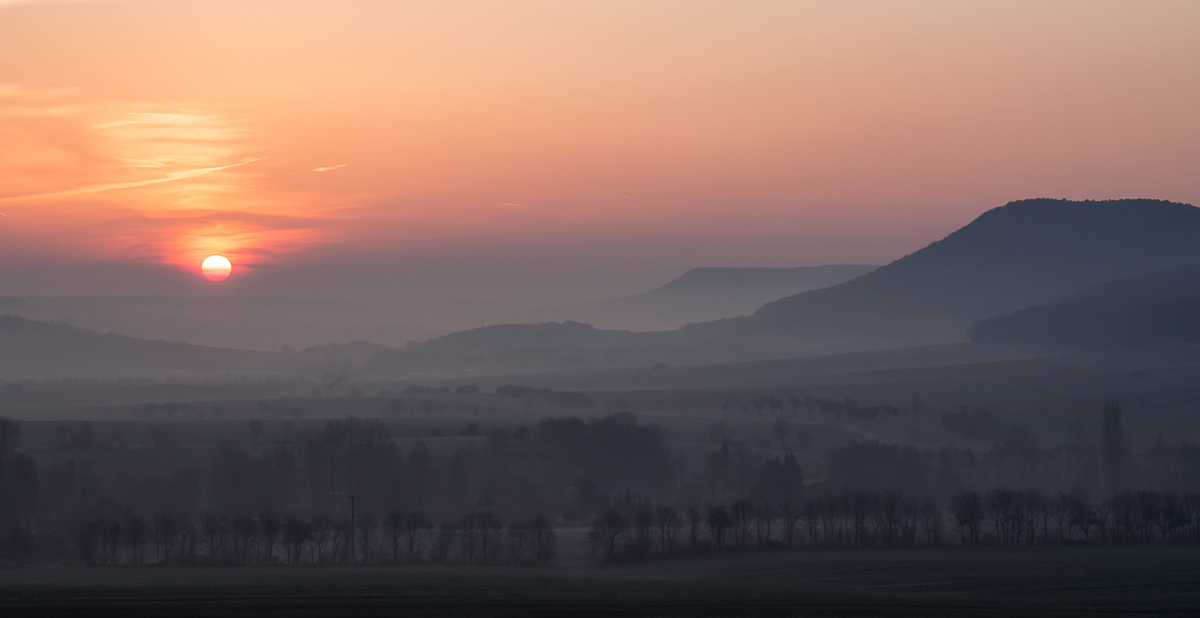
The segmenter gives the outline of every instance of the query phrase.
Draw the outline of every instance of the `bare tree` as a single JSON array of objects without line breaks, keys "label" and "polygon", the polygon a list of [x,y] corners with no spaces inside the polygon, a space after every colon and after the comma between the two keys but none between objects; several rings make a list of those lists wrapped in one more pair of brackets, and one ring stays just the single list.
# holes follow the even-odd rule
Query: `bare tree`
[{"label": "bare tree", "polygon": [[357,527],[357,533],[361,546],[362,560],[361,564],[369,564],[370,558],[370,548],[375,538],[376,524],[375,520],[371,517],[366,515],[358,516]]},{"label": "bare tree", "polygon": [[710,507],[706,521],[710,537],[712,541],[714,549],[721,549],[724,545],[724,541],[727,531],[734,524],[727,510],[722,506]]},{"label": "bare tree", "polygon": [[797,524],[801,516],[801,510],[788,500],[784,500],[781,504],[780,512],[780,521],[782,529],[783,541],[785,546],[791,548],[795,546],[795,536]]},{"label": "bare tree", "polygon": [[420,561],[422,553],[421,543],[432,530],[433,524],[426,514],[418,511],[408,513],[405,517],[404,526],[406,545],[406,561],[411,563]]},{"label": "bare tree", "polygon": [[598,545],[604,555],[605,560],[611,560],[616,553],[620,541],[629,529],[630,523],[628,518],[616,511],[609,510],[595,520],[592,530]]},{"label": "bare tree", "polygon": [[318,516],[313,518],[311,525],[312,538],[311,551],[314,554],[311,559],[312,563],[318,565],[324,564],[326,559],[326,549],[331,542],[334,534],[335,522],[330,518],[323,516]]},{"label": "bare tree", "polygon": [[925,536],[925,543],[928,545],[936,545],[940,544],[944,526],[941,508],[933,500],[926,500],[921,504],[920,511],[920,515]]},{"label": "bare tree", "polygon": [[453,551],[453,547],[460,532],[458,524],[448,522],[443,524],[439,527],[436,542],[437,559],[444,564],[450,561]]},{"label": "bare tree", "polygon": [[479,548],[480,560],[486,563],[495,563],[499,558],[503,533],[503,526],[499,519],[490,510],[477,514],[476,520],[478,524],[479,539],[480,541]]},{"label": "bare tree", "polygon": [[979,528],[983,514],[983,499],[977,492],[958,492],[953,495],[951,501],[951,512],[960,530],[960,538],[963,544],[970,544],[975,545],[979,544]]},{"label": "bare tree", "polygon": [[509,525],[505,538],[510,563],[516,565],[522,564],[528,548],[529,534],[529,530],[526,524],[522,522],[516,522]]},{"label": "bare tree", "polygon": [[274,563],[274,552],[276,541],[279,535],[281,524],[279,516],[273,511],[268,510],[260,516],[258,529],[263,543],[265,556],[264,557],[263,563],[269,566]]},{"label": "bare tree", "polygon": [[127,510],[123,518],[123,526],[125,537],[130,549],[133,563],[136,566],[140,566],[142,561],[142,551],[146,538],[148,527],[144,519],[136,514],[131,510]]},{"label": "bare tree", "polygon": [[652,551],[653,545],[652,531],[654,527],[654,514],[649,505],[645,504],[636,509],[633,516],[634,552],[637,558],[647,558]]},{"label": "bare tree", "polygon": [[155,561],[159,564],[171,564],[171,549],[173,545],[174,539],[178,532],[178,524],[175,518],[164,512],[155,514],[152,533],[155,546]]},{"label": "bare tree", "polygon": [[201,525],[203,531],[208,542],[209,550],[209,558],[210,564],[217,564],[225,523],[224,519],[212,513],[204,514]]},{"label": "bare tree", "polygon": [[1007,538],[1008,526],[1015,497],[1015,492],[1009,489],[997,488],[987,492],[984,499],[987,519],[991,520],[997,543],[1003,545],[1007,544]]},{"label": "bare tree", "polygon": [[699,509],[695,507],[690,507],[687,512],[686,524],[688,529],[689,549],[694,551],[699,548],[701,526],[705,521]]},{"label": "bare tree", "polygon": [[752,503],[745,501],[739,501],[734,503],[730,506],[729,513],[732,523],[733,539],[735,547],[739,549],[745,549],[748,543],[750,531],[753,527],[755,516],[755,509]]},{"label": "bare tree", "polygon": [[385,520],[385,527],[387,539],[390,543],[392,551],[392,556],[391,560],[392,564],[399,564],[399,554],[405,530],[405,514],[397,512],[390,512]]},{"label": "bare tree", "polygon": [[230,522],[230,527],[233,545],[234,563],[241,565],[245,565],[248,560],[249,546],[255,534],[255,525],[253,519],[245,516],[236,516]]},{"label": "bare tree", "polygon": [[304,544],[311,539],[311,531],[307,523],[297,517],[288,517],[282,521],[282,538],[286,556],[286,564],[293,565],[298,565],[300,561]]},{"label": "bare tree", "polygon": [[674,548],[675,540],[682,527],[683,523],[677,510],[671,506],[661,505],[655,509],[655,521],[658,531],[661,553],[665,556],[670,555]]},{"label": "bare tree", "polygon": [[772,534],[772,526],[774,519],[774,510],[770,504],[762,504],[754,509],[754,523],[756,542],[757,547],[761,549],[766,547],[770,543]]},{"label": "bare tree", "polygon": [[553,527],[548,519],[540,514],[529,520],[527,527],[530,533],[531,551],[534,561],[539,564],[548,564],[555,556],[557,538]]}]

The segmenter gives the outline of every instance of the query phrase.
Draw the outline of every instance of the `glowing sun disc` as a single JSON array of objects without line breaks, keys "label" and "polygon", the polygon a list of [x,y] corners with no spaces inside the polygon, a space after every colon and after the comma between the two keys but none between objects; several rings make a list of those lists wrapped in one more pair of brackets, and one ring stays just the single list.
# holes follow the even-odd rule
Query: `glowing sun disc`
[{"label": "glowing sun disc", "polygon": [[202,274],[208,279],[214,281],[224,280],[230,276],[232,267],[230,261],[224,257],[219,255],[214,255],[205,259],[202,264],[201,269]]}]

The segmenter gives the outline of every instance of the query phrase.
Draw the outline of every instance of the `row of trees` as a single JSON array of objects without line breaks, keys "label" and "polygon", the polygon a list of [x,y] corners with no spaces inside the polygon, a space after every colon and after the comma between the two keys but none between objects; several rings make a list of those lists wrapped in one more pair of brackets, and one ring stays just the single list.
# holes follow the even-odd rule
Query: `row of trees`
[{"label": "row of trees", "polygon": [[[121,513],[105,513],[70,523],[73,535],[68,541],[80,559],[88,566],[198,565],[221,566],[276,566],[393,565],[418,563],[540,565],[549,564],[557,552],[557,533],[544,515],[504,524],[494,513],[483,511],[437,525],[423,512],[391,513],[384,517],[359,516],[354,519],[319,516],[309,519],[266,512],[257,517],[206,515],[198,521],[180,520],[165,512],[146,519],[128,509]],[[26,551],[32,559],[39,539],[33,538]]]},{"label": "row of trees", "polygon": [[1080,490],[1046,495],[1041,492],[995,489],[982,494],[975,492],[958,493],[953,496],[949,509],[963,543],[975,544],[1028,545],[1074,543],[1133,544],[1200,542],[1200,493],[1171,491],[1125,490],[1106,500],[1093,500]]},{"label": "row of trees", "polygon": [[1049,495],[1036,490],[995,489],[985,492],[958,492],[943,506],[928,498],[916,498],[897,493],[850,492],[820,495],[799,503],[757,504],[749,501],[683,509],[645,502],[628,511],[610,510],[595,519],[588,538],[593,557],[603,561],[648,559],[682,552],[798,548],[908,547],[916,546],[969,545],[1163,544],[1200,543],[1200,493],[1186,492],[1124,491],[1106,500],[1093,500],[1080,490]]}]

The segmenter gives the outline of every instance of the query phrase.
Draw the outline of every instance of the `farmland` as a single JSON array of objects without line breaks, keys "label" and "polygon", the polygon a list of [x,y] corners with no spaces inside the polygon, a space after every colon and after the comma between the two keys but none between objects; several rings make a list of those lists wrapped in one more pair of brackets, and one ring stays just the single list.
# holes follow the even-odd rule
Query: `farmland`
[{"label": "farmland", "polygon": [[6,616],[68,613],[75,616],[326,615],[337,610],[349,615],[459,616],[483,614],[522,616],[606,615],[717,616],[988,616],[1195,615],[1200,609],[1200,551],[1191,547],[1151,548],[1067,547],[1028,549],[932,549],[839,551],[785,551],[696,556],[632,565],[513,569],[480,567],[280,568],[226,569],[203,568],[21,569],[0,572],[0,605]]}]

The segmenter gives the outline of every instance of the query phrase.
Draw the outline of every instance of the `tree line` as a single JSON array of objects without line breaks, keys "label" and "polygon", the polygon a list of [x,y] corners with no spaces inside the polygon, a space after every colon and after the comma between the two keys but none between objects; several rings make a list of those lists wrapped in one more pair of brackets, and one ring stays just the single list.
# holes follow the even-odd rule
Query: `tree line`
[{"label": "tree line", "polygon": [[1049,495],[1040,491],[999,488],[983,492],[956,492],[945,506],[929,498],[910,497],[897,492],[849,492],[821,495],[796,503],[788,501],[773,504],[739,501],[726,505],[680,509],[667,505],[641,504],[631,510],[610,510],[595,518],[587,539],[593,557],[601,561],[635,561],[703,551],[736,551],[789,549],[942,546],[1019,546],[1200,544],[1200,492],[1125,490],[1106,500],[1095,500],[1080,490]]},{"label": "tree line", "polygon": [[[597,418],[551,417],[532,425],[467,425],[452,437],[397,439],[383,419],[334,419],[298,429],[247,422],[241,441],[208,438],[208,430],[238,425],[148,425],[144,435],[103,444],[90,425],[59,432],[61,444],[22,448],[22,425],[0,418],[0,561],[22,563],[64,558],[90,564],[305,565],[441,563],[542,564],[554,559],[563,526],[588,531],[586,546],[598,560],[641,559],[690,551],[819,547],[897,547],[946,544],[1047,545],[1082,543],[1197,542],[1197,495],[1200,491],[1200,446],[1159,441],[1140,453],[1127,448],[1119,406],[1110,401],[1103,410],[1099,444],[1074,443],[1041,448],[1032,436],[1014,430],[990,449],[944,448],[926,451],[912,446],[850,441],[798,456],[789,450],[792,424],[773,424],[778,441],[763,438],[755,447],[727,427],[715,425],[707,442],[672,442],[665,430],[624,411]],[[189,433],[171,441],[156,438],[155,427]],[[809,479],[801,468],[802,457],[818,470]]]},{"label": "tree line", "polygon": [[[553,524],[542,515],[505,524],[493,512],[479,512],[437,525],[423,512],[392,512],[379,519],[364,515],[353,519],[318,516],[308,519],[292,516],[283,517],[270,510],[259,515],[227,517],[208,513],[198,520],[181,520],[165,511],[145,519],[129,508],[122,512],[100,512],[88,518],[72,522],[71,553],[87,566],[254,566],[342,566],[349,565],[464,564],[548,565],[557,553],[557,537]],[[36,552],[36,538],[26,537],[27,546],[9,549],[19,559],[32,560]]]}]

